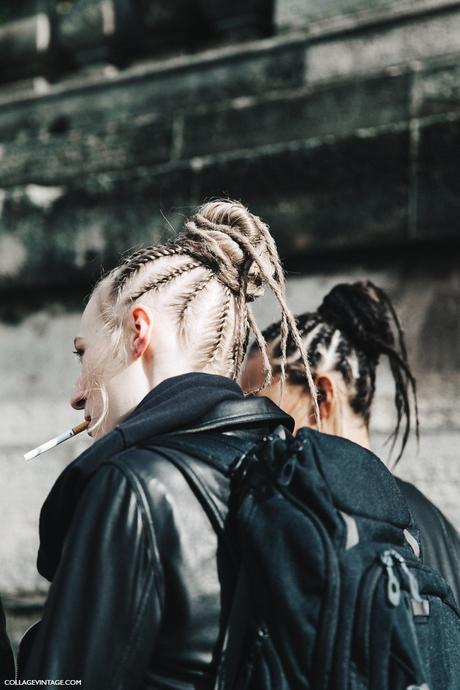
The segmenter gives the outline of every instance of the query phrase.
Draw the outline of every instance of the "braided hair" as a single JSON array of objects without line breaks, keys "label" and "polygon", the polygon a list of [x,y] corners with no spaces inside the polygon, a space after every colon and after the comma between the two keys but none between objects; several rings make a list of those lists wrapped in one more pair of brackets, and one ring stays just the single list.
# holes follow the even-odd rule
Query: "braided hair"
[{"label": "braided hair", "polygon": [[[280,306],[280,372],[283,381],[288,337],[298,350],[300,363],[315,401],[316,391],[305,351],[295,320],[286,303],[284,275],[274,241],[266,224],[239,202],[224,200],[206,203],[185,223],[184,232],[166,244],[144,247],[125,257],[121,264],[102,277],[97,286],[102,315],[117,352],[127,351],[123,338],[127,318],[137,300],[146,300],[171,318],[167,320],[168,329],[172,323],[181,348],[193,370],[221,374],[237,380],[245,356],[251,331],[263,355],[265,379],[261,388],[270,383],[272,374],[266,342],[255,320],[250,303],[264,292],[266,286],[272,290]],[[317,420],[319,424],[319,410],[316,405]]]},{"label": "braided hair", "polygon": [[[397,417],[395,428],[390,436],[392,452],[404,421],[401,445],[395,463],[400,460],[408,440],[411,424],[410,394],[414,400],[416,437],[419,438],[419,422],[416,391],[416,382],[409,365],[403,331],[393,305],[385,292],[370,281],[361,281],[351,284],[343,283],[335,286],[325,297],[316,312],[300,314],[296,319],[303,344],[308,353],[311,368],[314,373],[333,371],[340,372],[350,392],[350,404],[353,411],[361,416],[368,427],[371,407],[375,392],[376,370],[381,355],[387,355],[395,386],[394,400]],[[297,345],[288,337],[286,357],[286,367],[290,379],[297,383],[303,383],[305,379],[300,370]],[[280,340],[280,322],[271,325],[262,334],[271,347],[271,360],[274,374],[279,368],[278,360],[281,354]]]}]

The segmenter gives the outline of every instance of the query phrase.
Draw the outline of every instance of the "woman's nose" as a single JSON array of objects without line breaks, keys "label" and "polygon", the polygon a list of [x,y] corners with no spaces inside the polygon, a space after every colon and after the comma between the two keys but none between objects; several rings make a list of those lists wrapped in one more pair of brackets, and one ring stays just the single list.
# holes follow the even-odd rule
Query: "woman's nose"
[{"label": "woman's nose", "polygon": [[83,393],[83,389],[80,376],[75,385],[71,395],[70,404],[75,410],[80,410],[84,409],[86,402],[86,398]]}]

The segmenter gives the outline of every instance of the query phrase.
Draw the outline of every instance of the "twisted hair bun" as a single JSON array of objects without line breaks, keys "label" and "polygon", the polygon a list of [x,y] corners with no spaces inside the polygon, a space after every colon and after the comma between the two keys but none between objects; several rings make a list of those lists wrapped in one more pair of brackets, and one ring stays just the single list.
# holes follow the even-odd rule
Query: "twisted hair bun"
[{"label": "twisted hair bun", "polygon": [[223,284],[236,294],[243,291],[247,301],[251,301],[263,294],[265,286],[273,276],[277,281],[279,270],[279,260],[274,242],[265,223],[239,202],[222,200],[207,203],[200,207],[198,211],[185,225],[184,240],[190,240],[187,253],[200,258],[202,262],[210,264]]}]

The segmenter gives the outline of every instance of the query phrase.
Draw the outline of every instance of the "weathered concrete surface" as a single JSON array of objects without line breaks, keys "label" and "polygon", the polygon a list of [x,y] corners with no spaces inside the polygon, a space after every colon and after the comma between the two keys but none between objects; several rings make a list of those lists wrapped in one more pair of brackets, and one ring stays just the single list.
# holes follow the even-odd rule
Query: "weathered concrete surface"
[{"label": "weathered concrete surface", "polygon": [[[272,39],[132,68],[115,76],[72,80],[51,87],[47,94],[0,92],[0,246],[9,257],[0,261],[0,281],[5,289],[14,290],[16,285],[85,284],[96,276],[100,262],[110,266],[119,252],[146,240],[155,241],[169,235],[162,210],[174,224],[205,197],[225,194],[246,199],[256,211],[269,218],[284,257],[348,246],[375,252],[393,245],[411,245],[419,239],[450,238],[458,243],[459,179],[456,174],[460,113],[460,73],[455,53],[460,53],[460,8],[451,7],[443,12],[413,16],[390,27],[368,26],[308,39],[307,35]],[[408,52],[408,36],[426,52]],[[375,50],[377,38],[387,52]]]},{"label": "weathered concrete surface", "polygon": [[[240,198],[269,221],[290,274],[289,297],[296,311],[314,308],[336,281],[370,277],[389,291],[402,317],[419,384],[422,436],[419,453],[410,447],[397,471],[414,480],[460,528],[459,489],[460,298],[459,249],[460,178],[457,171],[460,128],[460,10],[457,3],[447,0],[302,3],[300,14],[293,0],[278,3],[278,25],[284,36],[136,66],[122,72],[102,67],[54,85],[20,83],[0,90],[0,412],[0,455],[4,469],[0,486],[0,591],[6,593],[15,637],[40,607],[47,585],[35,571],[38,513],[43,500],[60,470],[88,443],[81,436],[27,465],[21,454],[81,419],[68,405],[69,392],[78,369],[70,354],[83,298],[103,266],[108,268],[129,248],[170,237],[200,201],[223,194]],[[391,380],[383,367],[372,422],[373,441],[378,452],[393,423]],[[278,316],[270,300],[255,306],[263,326]]]},{"label": "weathered concrete surface", "polygon": [[308,30],[310,36],[328,36],[332,34],[338,34],[348,31],[356,31],[371,26],[381,26],[389,24],[398,24],[418,16],[429,16],[448,11],[458,5],[457,0],[323,0],[319,3],[314,0],[279,0],[276,4],[275,15],[274,19],[278,32],[292,32],[298,30]]}]

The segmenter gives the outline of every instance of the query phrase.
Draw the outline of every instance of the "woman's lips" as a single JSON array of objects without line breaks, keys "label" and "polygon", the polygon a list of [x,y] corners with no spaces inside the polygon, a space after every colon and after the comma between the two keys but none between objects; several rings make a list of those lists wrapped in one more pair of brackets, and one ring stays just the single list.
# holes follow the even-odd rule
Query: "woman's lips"
[{"label": "woman's lips", "polygon": [[[91,417],[87,415],[85,415],[85,421],[87,421],[90,425],[91,421]],[[87,434],[92,437],[92,433],[90,429],[87,429]]]}]

